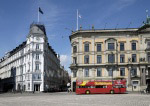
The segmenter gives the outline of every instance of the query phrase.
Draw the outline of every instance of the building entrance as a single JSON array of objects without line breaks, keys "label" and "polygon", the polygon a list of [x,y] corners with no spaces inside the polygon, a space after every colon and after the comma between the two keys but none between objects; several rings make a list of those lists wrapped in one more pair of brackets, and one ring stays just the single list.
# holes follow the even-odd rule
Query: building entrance
[{"label": "building entrance", "polygon": [[73,92],[77,91],[76,90],[76,82],[73,82]]},{"label": "building entrance", "polygon": [[40,84],[34,84],[34,91],[40,91]]}]

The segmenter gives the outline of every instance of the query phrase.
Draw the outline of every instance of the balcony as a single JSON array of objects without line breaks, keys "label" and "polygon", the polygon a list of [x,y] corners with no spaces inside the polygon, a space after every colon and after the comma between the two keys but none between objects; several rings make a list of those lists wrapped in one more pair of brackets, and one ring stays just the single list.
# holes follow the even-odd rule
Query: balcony
[{"label": "balcony", "polygon": [[77,66],[77,63],[73,63],[69,66],[73,67]]},{"label": "balcony", "polygon": [[140,78],[142,76],[138,75],[134,74],[136,75],[131,75],[131,78]]},{"label": "balcony", "polygon": [[72,69],[76,69],[78,65],[77,63],[73,63],[71,64],[70,65],[71,70]]}]

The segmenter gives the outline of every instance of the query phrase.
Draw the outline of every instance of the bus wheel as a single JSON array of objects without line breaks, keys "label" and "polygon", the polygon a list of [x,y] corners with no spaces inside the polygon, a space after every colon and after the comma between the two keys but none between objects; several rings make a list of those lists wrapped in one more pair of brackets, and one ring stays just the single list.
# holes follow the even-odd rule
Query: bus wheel
[{"label": "bus wheel", "polygon": [[84,93],[89,94],[90,94],[90,91],[88,90]]},{"label": "bus wheel", "polygon": [[110,94],[114,94],[114,91],[112,90],[111,89]]}]

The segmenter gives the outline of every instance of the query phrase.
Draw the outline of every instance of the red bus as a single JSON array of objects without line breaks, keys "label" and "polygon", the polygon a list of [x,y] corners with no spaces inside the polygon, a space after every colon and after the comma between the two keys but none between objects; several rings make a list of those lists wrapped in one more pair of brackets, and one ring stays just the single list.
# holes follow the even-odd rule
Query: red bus
[{"label": "red bus", "polygon": [[119,93],[125,93],[126,91],[126,80],[112,80],[114,81],[110,80],[83,80],[85,81],[81,80],[77,80],[76,83],[76,94],[93,94],[104,93],[102,94],[107,93],[112,93],[110,94]]}]

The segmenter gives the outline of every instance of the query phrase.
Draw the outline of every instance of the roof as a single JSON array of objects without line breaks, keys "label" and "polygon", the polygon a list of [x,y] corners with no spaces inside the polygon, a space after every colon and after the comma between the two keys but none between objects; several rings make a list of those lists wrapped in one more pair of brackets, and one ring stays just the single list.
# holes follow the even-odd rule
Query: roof
[{"label": "roof", "polygon": [[57,55],[55,51],[54,52],[54,48],[53,50],[52,48],[49,44],[48,42],[47,45],[48,43],[48,49],[49,47],[50,51],[52,51],[52,52],[57,58]]},{"label": "roof", "polygon": [[45,36],[46,36],[46,30],[44,24],[38,23],[33,22],[30,26],[30,31],[28,37],[32,36],[30,35],[32,34],[36,34],[34,35],[39,36],[39,35],[42,36],[40,35]]},{"label": "roof", "polygon": [[[23,42],[23,43],[18,46],[14,49],[7,53],[8,54],[9,53],[8,57],[12,56],[14,54],[18,51],[25,47],[26,43],[26,41]],[[4,61],[5,60],[6,60],[5,56],[6,58],[6,55],[0,59],[0,63]]]},{"label": "roof", "polygon": [[122,32],[137,32],[139,28],[119,28],[117,29],[90,29],[80,30],[72,32],[72,33],[69,37],[71,40],[71,36],[81,33],[109,33]]}]

